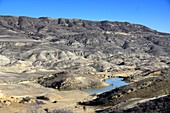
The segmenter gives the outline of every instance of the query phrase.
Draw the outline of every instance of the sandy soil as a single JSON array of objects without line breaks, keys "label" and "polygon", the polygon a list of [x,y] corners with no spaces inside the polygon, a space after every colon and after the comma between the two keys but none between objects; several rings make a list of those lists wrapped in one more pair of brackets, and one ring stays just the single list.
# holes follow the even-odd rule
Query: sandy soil
[{"label": "sandy soil", "polygon": [[[70,110],[76,113],[84,113],[82,112],[88,113],[92,113],[94,112],[94,108],[90,107],[86,107],[78,105],[77,102],[88,100],[89,100],[95,97],[92,97],[91,94],[81,91],[77,90],[67,91],[60,91],[53,89],[43,87],[38,84],[30,82],[24,82],[26,83],[14,84],[8,84],[0,85],[0,94],[1,98],[0,105],[0,113],[16,113],[14,112],[23,113],[31,113],[36,110],[38,111],[35,113],[45,113],[44,109],[49,109],[50,111],[56,109],[61,109]],[[31,99],[31,101],[27,103],[20,103],[23,98],[27,98],[25,97],[30,97]],[[35,98],[39,96],[43,96],[49,98],[49,100],[41,99],[37,99]],[[42,102],[44,103],[42,104],[37,104],[37,102],[35,101]]]}]

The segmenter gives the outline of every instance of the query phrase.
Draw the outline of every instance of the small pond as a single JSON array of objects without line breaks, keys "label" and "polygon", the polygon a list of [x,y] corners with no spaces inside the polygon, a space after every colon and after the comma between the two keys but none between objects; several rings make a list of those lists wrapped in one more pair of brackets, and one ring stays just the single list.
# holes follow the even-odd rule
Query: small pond
[{"label": "small pond", "polygon": [[111,86],[107,86],[103,88],[89,89],[84,90],[85,92],[96,93],[102,93],[116,88],[117,87],[123,86],[129,84],[127,82],[123,81],[122,82],[123,78],[109,78],[104,81],[105,82],[108,84],[111,84]]}]

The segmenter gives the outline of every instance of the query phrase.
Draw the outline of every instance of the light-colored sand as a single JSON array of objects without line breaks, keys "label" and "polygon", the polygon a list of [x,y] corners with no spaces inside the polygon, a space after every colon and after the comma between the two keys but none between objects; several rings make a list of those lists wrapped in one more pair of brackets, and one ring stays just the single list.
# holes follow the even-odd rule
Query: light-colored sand
[{"label": "light-colored sand", "polygon": [[[0,104],[1,108],[0,109],[0,113],[12,113],[16,112],[21,113],[30,113],[27,111],[29,111],[37,109],[39,110],[38,113],[43,113],[44,111],[43,109],[47,108],[51,110],[58,109],[63,109],[70,110],[76,113],[84,113],[82,112],[88,113],[92,113],[94,112],[94,108],[90,107],[83,108],[83,106],[78,105],[77,102],[83,101],[93,98],[88,93],[77,90],[67,91],[59,91],[54,89],[48,88],[43,87],[38,84],[30,82],[22,82],[24,83],[14,84],[8,84],[0,85],[0,93],[1,99]],[[42,101],[46,104],[37,105],[35,102],[37,96],[44,96],[49,98],[49,100],[40,100],[38,101]],[[24,98],[26,97],[30,97],[32,100],[32,102],[23,104],[24,103],[18,103]],[[10,103],[6,103],[3,101],[10,101]],[[53,102],[57,101],[56,102],[56,103]]]}]

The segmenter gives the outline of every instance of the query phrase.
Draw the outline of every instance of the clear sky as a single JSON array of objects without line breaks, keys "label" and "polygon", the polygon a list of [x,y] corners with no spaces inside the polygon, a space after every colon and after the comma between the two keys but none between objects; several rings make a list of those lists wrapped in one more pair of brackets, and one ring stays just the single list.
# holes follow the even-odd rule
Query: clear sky
[{"label": "clear sky", "polygon": [[121,21],[125,21],[133,23],[142,24],[156,30],[170,33],[170,0],[0,0],[0,15],[24,16],[37,17],[41,17],[43,16],[55,18],[77,18],[89,20],[100,20]]}]

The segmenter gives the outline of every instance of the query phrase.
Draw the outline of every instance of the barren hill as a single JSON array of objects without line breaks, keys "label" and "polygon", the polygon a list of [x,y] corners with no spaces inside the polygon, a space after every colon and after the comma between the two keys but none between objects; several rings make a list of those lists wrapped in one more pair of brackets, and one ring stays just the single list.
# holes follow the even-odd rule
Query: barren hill
[{"label": "barren hill", "polygon": [[[106,86],[106,84],[101,80],[111,77],[124,77],[131,81],[137,81],[144,78],[149,74],[154,74],[161,70],[169,67],[170,61],[170,33],[162,33],[142,25],[125,22],[98,21],[94,21],[78,19],[70,19],[60,18],[56,19],[45,17],[35,18],[20,16],[21,17],[9,16],[0,16],[0,78],[1,76],[0,84],[14,84],[18,87],[24,87],[15,84],[21,84],[25,81],[29,82],[33,82],[39,86],[39,84],[43,86],[62,90],[69,89],[83,89]],[[40,91],[36,93],[39,95]]]}]

